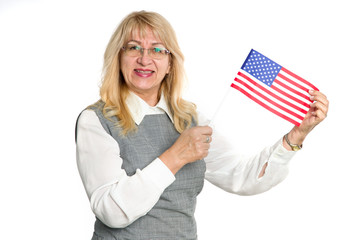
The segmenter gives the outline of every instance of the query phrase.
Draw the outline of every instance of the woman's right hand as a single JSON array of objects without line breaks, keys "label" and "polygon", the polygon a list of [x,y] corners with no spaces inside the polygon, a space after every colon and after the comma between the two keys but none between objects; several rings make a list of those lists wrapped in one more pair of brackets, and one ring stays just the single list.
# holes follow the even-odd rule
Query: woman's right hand
[{"label": "woman's right hand", "polygon": [[164,152],[159,158],[159,159],[163,161],[166,166],[171,170],[174,175],[185,165],[192,162],[202,159],[208,155],[208,151],[210,147],[211,138],[212,132],[212,128],[208,126],[198,126],[185,130],[171,147]]}]

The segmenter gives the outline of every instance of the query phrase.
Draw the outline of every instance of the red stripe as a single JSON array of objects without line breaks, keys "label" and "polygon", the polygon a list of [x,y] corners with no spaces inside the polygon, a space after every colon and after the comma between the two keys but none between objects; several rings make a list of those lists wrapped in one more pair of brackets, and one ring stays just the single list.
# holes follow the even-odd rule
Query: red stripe
[{"label": "red stripe", "polygon": [[253,80],[252,79],[241,72],[238,72],[238,75],[245,79],[252,84],[259,88],[263,91],[280,101],[289,106],[305,114],[308,112],[302,108],[299,107],[295,105],[276,94],[270,91],[266,88],[260,84]]},{"label": "red stripe", "polygon": [[292,123],[296,125],[296,126],[300,126],[301,123],[294,120],[284,115],[277,111],[260,101],[256,98],[252,96],[252,95],[248,93],[244,90],[242,89],[238,86],[232,83],[231,86],[232,87],[235,89],[236,89],[241,92],[249,98],[251,99],[268,110],[275,114]]},{"label": "red stripe", "polygon": [[275,83],[281,86],[297,95],[309,101],[310,101],[310,100],[309,96],[307,96],[303,94],[298,91],[297,91],[289,86],[283,83],[276,79],[275,80],[273,83]]},{"label": "red stripe", "polygon": [[285,96],[308,108],[310,108],[310,105],[305,102],[304,102],[285,92],[273,85],[272,84],[271,88],[276,91]]},{"label": "red stripe", "polygon": [[304,79],[293,73],[283,67],[282,68],[281,70],[293,77],[297,79],[311,87],[313,89],[317,91],[319,91],[319,89],[317,88],[312,84]]},{"label": "red stripe", "polygon": [[248,89],[250,90],[258,96],[266,101],[284,111],[301,120],[303,120],[304,117],[303,117],[287,108],[275,102],[262,94],[258,91],[253,88],[243,81],[239,79],[235,78],[235,82],[236,81],[244,86]]},{"label": "red stripe", "polygon": [[304,91],[308,93],[310,89],[307,88],[303,86],[288,78],[280,73],[277,75],[291,84]]}]

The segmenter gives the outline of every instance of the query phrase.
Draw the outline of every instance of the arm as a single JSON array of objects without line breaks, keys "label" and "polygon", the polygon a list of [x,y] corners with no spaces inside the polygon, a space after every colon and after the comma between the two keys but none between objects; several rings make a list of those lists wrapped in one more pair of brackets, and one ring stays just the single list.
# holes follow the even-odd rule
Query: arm
[{"label": "arm", "polygon": [[[268,147],[259,153],[253,156],[244,156],[238,152],[238,147],[235,148],[231,143],[227,141],[225,137],[220,134],[215,128],[213,132],[213,139],[209,153],[205,160],[207,167],[205,178],[210,182],[226,191],[241,195],[252,195],[264,192],[281,182],[287,176],[288,172],[289,162],[295,153],[284,148],[281,139],[271,147]],[[260,173],[264,170],[264,166],[266,166],[266,172]]]},{"label": "arm", "polygon": [[90,110],[86,110],[79,116],[77,131],[77,159],[78,169],[91,205],[92,211],[102,222],[110,227],[114,227],[118,228],[125,227],[140,217],[146,214],[155,205],[165,188],[171,184],[175,179],[174,175],[169,170],[160,159],[156,159],[150,164],[142,170],[138,170],[133,176],[129,177],[121,167],[122,161],[118,144],[103,128],[99,120],[94,112]]},{"label": "arm", "polygon": [[[266,191],[280,182],[285,178],[288,172],[288,164],[294,153],[283,137],[277,144],[272,147],[264,149],[262,152],[252,157],[241,157],[241,155],[236,153],[229,143],[220,135],[214,131],[213,138],[213,143],[210,149],[209,156],[205,159],[207,163],[207,179],[214,184],[230,192],[245,195],[260,193]],[[328,111],[329,102],[323,93],[316,91],[309,91],[311,99],[315,101],[311,106],[311,108],[302,123],[300,127],[295,127],[289,132],[288,136],[290,143],[300,145],[302,144],[306,137],[312,130],[316,126],[325,119]]]}]

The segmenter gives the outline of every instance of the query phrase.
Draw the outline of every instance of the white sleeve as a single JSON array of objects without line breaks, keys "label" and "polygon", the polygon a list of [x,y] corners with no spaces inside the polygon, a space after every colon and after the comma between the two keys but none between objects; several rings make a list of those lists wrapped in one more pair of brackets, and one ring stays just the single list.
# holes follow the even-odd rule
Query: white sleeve
[{"label": "white sleeve", "polygon": [[[207,171],[206,171],[205,178],[210,182],[226,191],[241,195],[252,195],[264,192],[276,185],[286,178],[288,171],[289,163],[295,152],[287,150],[282,144],[282,139],[270,147],[268,147],[259,153],[253,156],[247,156],[243,155],[220,133],[213,127],[213,132],[211,145],[208,156],[205,159]],[[199,113],[199,125],[205,125],[209,122]],[[265,163],[268,163],[264,176],[258,179],[258,177]]]},{"label": "white sleeve", "polygon": [[108,134],[104,129],[94,111],[88,110],[84,110],[81,114],[78,120],[77,127],[77,137],[76,152],[78,169],[91,205],[92,210],[97,217],[105,224],[110,227],[117,228],[122,228],[127,226],[151,210],[156,203],[163,192],[175,179],[172,173],[160,159],[156,159],[142,170],[138,169],[134,175],[129,177],[121,167],[123,162],[120,156],[120,150],[117,141]]}]

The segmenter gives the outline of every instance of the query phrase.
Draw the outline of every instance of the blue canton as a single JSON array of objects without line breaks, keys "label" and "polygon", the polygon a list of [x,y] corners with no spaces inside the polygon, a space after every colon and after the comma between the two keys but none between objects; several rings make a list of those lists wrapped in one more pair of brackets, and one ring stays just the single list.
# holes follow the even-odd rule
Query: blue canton
[{"label": "blue canton", "polygon": [[273,83],[276,77],[282,68],[283,67],[256,51],[252,49],[244,63],[241,68],[243,70],[250,74],[257,79],[265,84],[270,87]]}]

